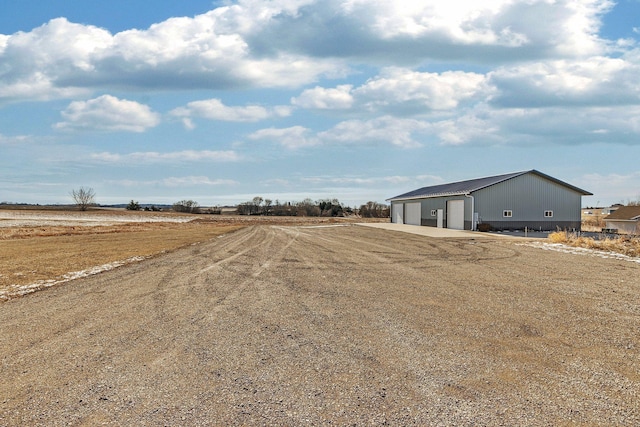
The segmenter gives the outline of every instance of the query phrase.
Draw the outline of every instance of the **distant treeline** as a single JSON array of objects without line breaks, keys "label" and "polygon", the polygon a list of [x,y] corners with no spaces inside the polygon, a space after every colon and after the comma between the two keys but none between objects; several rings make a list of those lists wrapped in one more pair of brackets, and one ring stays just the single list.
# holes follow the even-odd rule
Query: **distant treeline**
[{"label": "distant treeline", "polygon": [[[324,217],[341,217],[358,216],[366,218],[388,218],[390,214],[390,206],[371,201],[358,207],[345,206],[336,199],[327,199],[315,201],[308,198],[300,202],[288,202],[282,203],[259,197],[255,197],[251,200],[240,204],[235,208],[238,215],[297,216]],[[198,202],[191,200],[182,200],[171,205],[161,204],[142,204],[132,199],[128,204],[91,205],[97,207],[120,208],[135,211],[143,210],[148,211],[167,211],[172,210],[176,212],[199,214],[222,214],[222,208],[217,206],[211,207],[201,207]],[[67,209],[72,208],[76,205],[44,205],[20,203],[0,202],[0,208],[14,208]],[[231,205],[224,209],[234,209]]]},{"label": "distant treeline", "polygon": [[257,196],[250,201],[242,203],[237,206],[237,214],[242,215],[294,216],[337,217],[358,216],[376,218],[384,218],[389,217],[389,206],[370,201],[358,208],[353,208],[345,206],[336,199],[326,199],[317,201],[313,201],[308,198],[300,202],[292,202],[280,203],[278,200],[274,201]]}]

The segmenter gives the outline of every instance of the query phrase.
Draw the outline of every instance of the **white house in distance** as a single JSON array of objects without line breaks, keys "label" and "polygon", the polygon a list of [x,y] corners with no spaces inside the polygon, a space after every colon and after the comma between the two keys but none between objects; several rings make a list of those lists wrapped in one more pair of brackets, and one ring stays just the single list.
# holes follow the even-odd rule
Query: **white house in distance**
[{"label": "white house in distance", "polygon": [[631,234],[640,235],[640,206],[621,206],[604,219],[605,220],[606,228],[610,230],[616,230],[617,233],[624,234]]},{"label": "white house in distance", "polygon": [[415,190],[387,199],[391,204],[391,222],[395,223],[439,227],[455,229],[477,230],[480,224],[494,230],[518,230],[528,228],[532,230],[581,230],[581,197],[591,193],[535,170],[525,171],[426,187]]}]

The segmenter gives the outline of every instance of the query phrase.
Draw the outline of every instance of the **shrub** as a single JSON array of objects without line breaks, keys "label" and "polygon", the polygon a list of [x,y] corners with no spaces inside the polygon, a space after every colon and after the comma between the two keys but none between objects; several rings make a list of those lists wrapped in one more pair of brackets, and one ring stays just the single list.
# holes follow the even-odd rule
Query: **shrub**
[{"label": "shrub", "polygon": [[571,233],[564,231],[560,231],[548,234],[548,239],[555,243],[560,243],[571,246],[624,254],[628,256],[636,257],[640,255],[640,238],[635,237],[623,236],[612,238],[607,237],[600,240],[588,237],[579,236],[575,233]]},{"label": "shrub", "polygon": [[554,243],[564,243],[568,242],[569,238],[568,233],[564,231],[558,231],[556,232],[551,233],[548,235],[548,239],[552,241]]},{"label": "shrub", "polygon": [[487,232],[492,231],[493,227],[490,224],[486,223],[481,223],[477,225],[477,230],[481,232]]}]

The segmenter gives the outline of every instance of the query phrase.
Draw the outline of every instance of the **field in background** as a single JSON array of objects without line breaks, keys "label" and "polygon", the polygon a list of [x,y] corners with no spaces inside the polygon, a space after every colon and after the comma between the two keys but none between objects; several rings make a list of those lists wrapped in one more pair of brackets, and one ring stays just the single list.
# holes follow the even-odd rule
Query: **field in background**
[{"label": "field in background", "polygon": [[82,212],[71,210],[6,210],[0,211],[0,301],[24,294],[28,286],[33,285],[31,289],[36,289],[77,276],[79,272],[87,271],[96,267],[128,262],[149,257],[210,239],[254,224],[295,225],[355,222],[357,219],[293,217],[255,217],[231,215],[202,215],[178,214],[171,212],[135,212],[118,209],[98,209]]}]

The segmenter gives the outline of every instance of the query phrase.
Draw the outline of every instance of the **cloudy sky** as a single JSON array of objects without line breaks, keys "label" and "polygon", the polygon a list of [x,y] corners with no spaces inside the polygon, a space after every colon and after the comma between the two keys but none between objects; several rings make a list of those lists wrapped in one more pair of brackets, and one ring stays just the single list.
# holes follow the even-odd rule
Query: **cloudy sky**
[{"label": "cloudy sky", "polygon": [[0,201],[38,203],[70,203],[70,191],[81,186],[94,188],[99,203],[170,203],[190,198],[205,206],[233,204],[260,196],[283,202],[335,198],[352,207],[370,200],[378,202],[419,187],[479,177],[535,169],[595,194],[583,199],[583,206],[640,200],[640,0],[448,0],[444,1],[390,0],[176,0],[88,2],[84,0],[22,0],[3,3],[0,18]]}]

